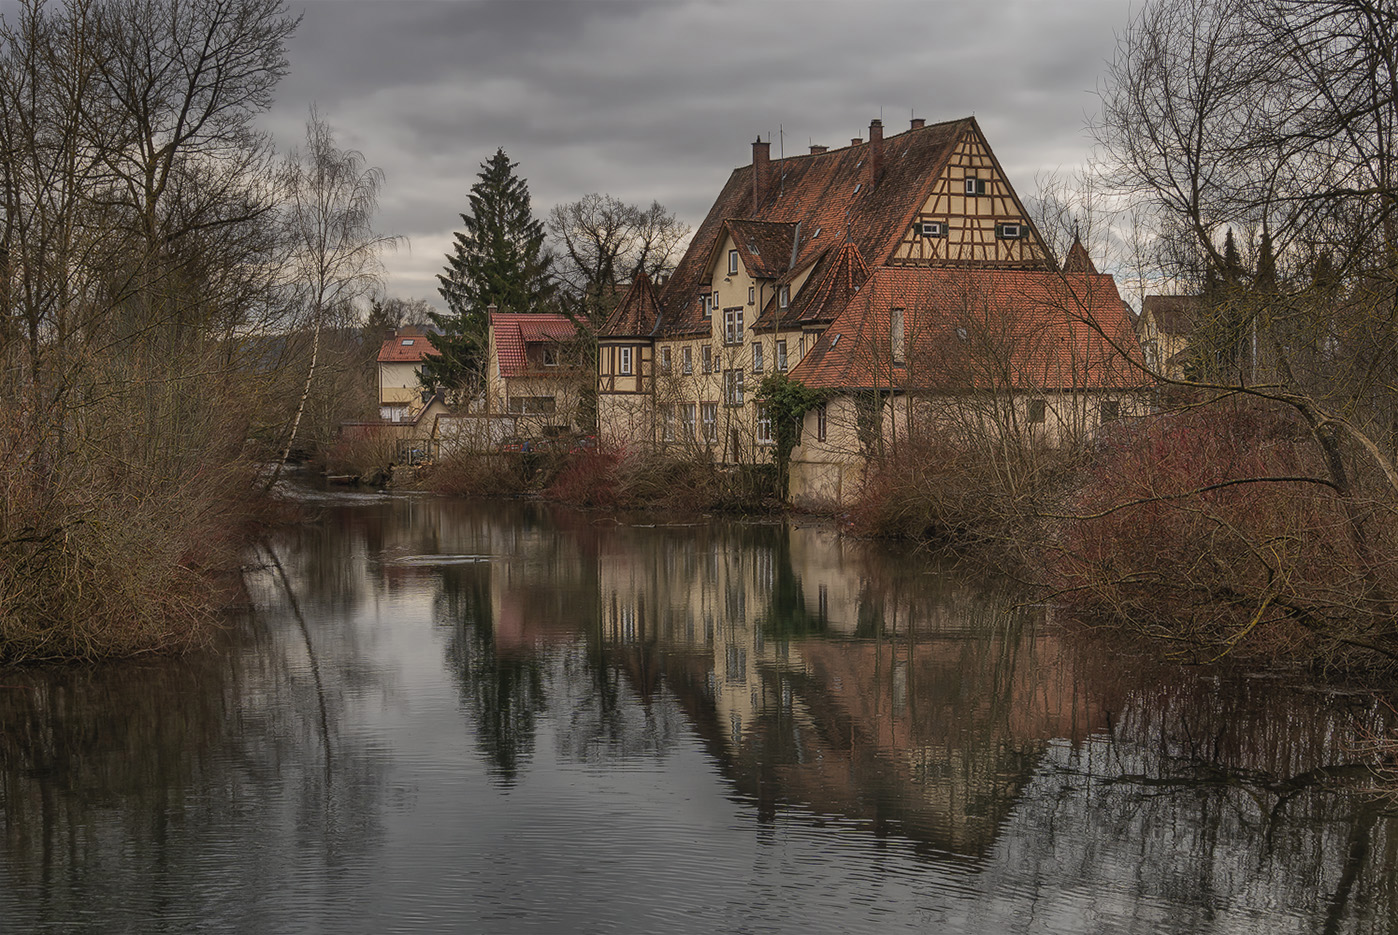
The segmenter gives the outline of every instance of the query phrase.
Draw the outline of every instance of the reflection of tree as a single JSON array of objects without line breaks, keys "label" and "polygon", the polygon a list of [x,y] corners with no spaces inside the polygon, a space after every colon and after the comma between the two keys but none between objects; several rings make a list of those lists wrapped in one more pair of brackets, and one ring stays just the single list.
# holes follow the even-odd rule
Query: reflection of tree
[{"label": "reflection of tree", "polygon": [[769,551],[772,566],[769,604],[758,619],[758,625],[767,636],[786,639],[824,632],[828,629],[829,620],[818,610],[814,614],[809,610],[801,578],[793,570],[791,551],[791,529],[783,525],[775,531]]},{"label": "reflection of tree", "polygon": [[448,665],[459,682],[464,702],[470,709],[475,722],[478,745],[491,766],[491,773],[505,785],[512,785],[533,752],[538,715],[547,708],[541,664],[533,653],[503,654],[496,650],[492,608],[491,567],[487,564],[443,568],[442,590],[438,600],[438,619],[453,627],[446,654]]}]

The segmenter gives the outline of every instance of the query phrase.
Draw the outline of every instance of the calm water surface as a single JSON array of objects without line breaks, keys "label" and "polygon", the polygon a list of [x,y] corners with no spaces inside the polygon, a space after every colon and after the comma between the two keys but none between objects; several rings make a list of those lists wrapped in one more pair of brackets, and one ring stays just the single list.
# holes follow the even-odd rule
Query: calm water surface
[{"label": "calm water surface", "polygon": [[256,610],[231,631],[227,652],[106,667],[0,673],[0,932],[289,932],[1388,932],[1398,929],[1398,809],[1375,788],[1370,745],[1394,716],[1384,700],[1255,673],[1163,667],[1115,647],[1057,634],[1044,614],[976,576],[903,551],[842,540],[827,528],[758,524],[638,525],[542,506],[347,495],[321,500],[324,516],[259,548],[248,573]]}]

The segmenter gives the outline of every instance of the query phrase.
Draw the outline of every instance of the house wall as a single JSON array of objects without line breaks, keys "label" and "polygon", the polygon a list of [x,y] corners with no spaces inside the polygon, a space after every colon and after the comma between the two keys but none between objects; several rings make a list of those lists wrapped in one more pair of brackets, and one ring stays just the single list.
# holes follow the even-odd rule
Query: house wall
[{"label": "house wall", "polygon": [[[953,439],[962,436],[966,441],[981,442],[1010,435],[1017,444],[1059,446],[1079,441],[1113,419],[1104,416],[1103,403],[1116,403],[1118,419],[1142,416],[1150,412],[1147,394],[1131,391],[1100,392],[1012,393],[995,400],[986,398],[924,397],[898,393],[885,401],[878,416],[881,435],[869,439],[873,453],[891,453],[908,440],[930,432],[943,433]],[[819,438],[817,410],[808,412],[803,423],[801,444],[793,451],[788,492],[796,504],[808,506],[849,503],[861,493],[865,472],[865,445],[860,438],[858,406],[854,396],[840,395],[825,403],[826,438]],[[1034,422],[1030,414],[1035,399],[1043,401],[1043,420]]]},{"label": "house wall", "polygon": [[411,404],[416,402],[420,408],[422,388],[418,378],[421,368],[420,362],[380,362],[378,365],[379,405]]}]

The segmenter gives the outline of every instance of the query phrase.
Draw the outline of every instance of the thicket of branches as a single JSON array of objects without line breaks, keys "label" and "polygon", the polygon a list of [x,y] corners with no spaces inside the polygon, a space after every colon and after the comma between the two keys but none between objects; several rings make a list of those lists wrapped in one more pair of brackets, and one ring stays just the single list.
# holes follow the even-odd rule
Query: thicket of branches
[{"label": "thicket of branches", "polygon": [[[233,529],[247,511],[254,456],[285,448],[298,403],[314,405],[303,338],[345,312],[350,296],[338,287],[373,269],[333,253],[339,224],[349,218],[352,241],[365,230],[352,210],[317,227],[327,171],[336,165],[362,171],[314,119],[305,161],[282,164],[255,123],[287,68],[284,46],[298,22],[279,0],[33,0],[0,26],[0,343],[0,606],[0,660],[150,651],[197,640],[218,601],[210,573],[230,563]],[[250,436],[266,440],[264,452],[247,449]]]}]

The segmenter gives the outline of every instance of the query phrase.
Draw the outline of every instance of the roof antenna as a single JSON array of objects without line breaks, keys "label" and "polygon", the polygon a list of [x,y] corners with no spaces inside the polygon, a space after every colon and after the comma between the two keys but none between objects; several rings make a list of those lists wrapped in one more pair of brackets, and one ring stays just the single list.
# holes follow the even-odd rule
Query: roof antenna
[{"label": "roof antenna", "polygon": [[783,164],[779,179],[779,197],[784,196],[784,183],[786,172],[786,168],[784,164],[784,128],[783,124],[779,123],[779,160],[783,160]]}]

